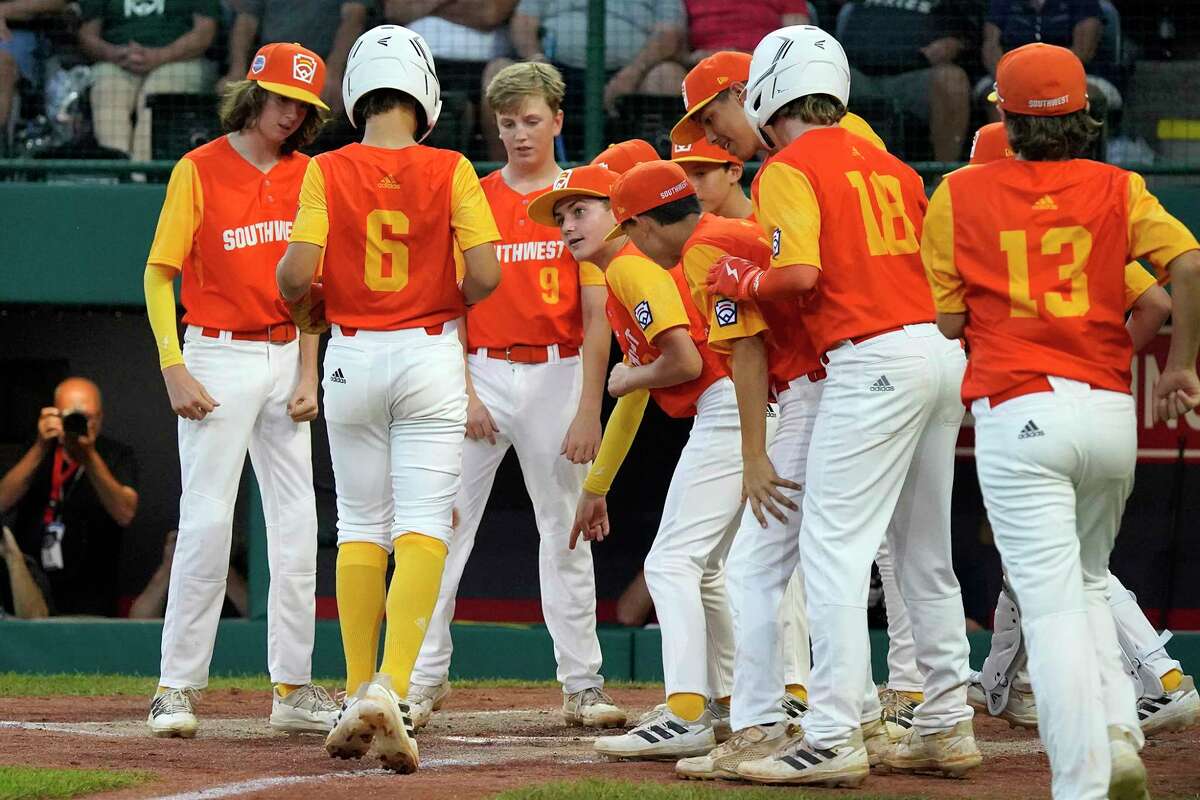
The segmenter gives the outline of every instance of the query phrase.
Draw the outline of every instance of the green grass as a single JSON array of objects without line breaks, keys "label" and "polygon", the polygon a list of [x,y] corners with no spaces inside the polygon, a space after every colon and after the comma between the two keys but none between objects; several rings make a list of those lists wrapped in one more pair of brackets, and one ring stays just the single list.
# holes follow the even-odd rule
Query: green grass
[{"label": "green grass", "polygon": [[[45,675],[5,672],[0,674],[0,697],[55,696],[150,695],[155,689],[155,678],[115,674],[68,673]],[[270,690],[271,684],[267,675],[245,675],[241,676],[221,676],[210,678],[209,689]],[[452,682],[455,689],[540,688],[558,688],[559,683],[551,681],[527,681],[507,679]],[[642,688],[661,688],[663,684],[624,682],[610,682],[609,688],[637,689]],[[340,678],[317,679],[322,684],[332,688],[340,683]]]},{"label": "green grass", "polygon": [[16,766],[0,766],[0,800],[39,800],[43,798],[68,798],[86,794],[127,788],[154,779],[150,773],[135,771],[117,771],[39,768]]},{"label": "green grass", "polygon": [[[770,787],[740,788],[734,793],[710,784],[682,782],[671,784],[663,784],[648,782],[637,783],[622,781],[589,780],[583,781],[549,783],[506,791],[495,796],[493,800],[779,800],[784,796],[778,788]],[[855,794],[855,800],[929,800],[923,796],[908,796]],[[822,800],[830,795],[787,790],[786,797],[790,800]]]}]

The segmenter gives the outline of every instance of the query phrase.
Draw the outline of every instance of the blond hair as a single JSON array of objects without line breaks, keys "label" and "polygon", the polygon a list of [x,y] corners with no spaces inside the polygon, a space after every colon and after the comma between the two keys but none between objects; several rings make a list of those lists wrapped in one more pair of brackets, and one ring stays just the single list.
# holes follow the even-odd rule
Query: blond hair
[{"label": "blond hair", "polygon": [[822,125],[835,125],[846,115],[846,108],[840,100],[829,95],[821,94],[813,94],[803,96],[788,103],[778,110],[771,121],[780,119],[795,118],[807,124]]},{"label": "blond hair", "polygon": [[523,62],[510,65],[496,74],[486,89],[486,99],[496,113],[512,113],[518,110],[528,97],[541,97],[555,114],[560,110],[565,92],[565,84],[558,69],[549,64],[537,62]]}]

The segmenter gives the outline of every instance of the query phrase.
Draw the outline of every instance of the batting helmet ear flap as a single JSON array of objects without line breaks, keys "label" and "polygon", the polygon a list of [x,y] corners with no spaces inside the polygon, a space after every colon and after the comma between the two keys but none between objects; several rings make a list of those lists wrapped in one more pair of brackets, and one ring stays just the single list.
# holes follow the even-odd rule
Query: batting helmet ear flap
[{"label": "batting helmet ear flap", "polygon": [[362,34],[351,48],[343,80],[343,96],[345,111],[352,125],[356,127],[355,106],[366,94],[379,89],[393,89],[411,96],[423,113],[425,123],[417,133],[417,140],[422,141],[433,129],[440,115],[442,100],[433,56],[427,44],[419,34],[399,25],[380,25]]}]

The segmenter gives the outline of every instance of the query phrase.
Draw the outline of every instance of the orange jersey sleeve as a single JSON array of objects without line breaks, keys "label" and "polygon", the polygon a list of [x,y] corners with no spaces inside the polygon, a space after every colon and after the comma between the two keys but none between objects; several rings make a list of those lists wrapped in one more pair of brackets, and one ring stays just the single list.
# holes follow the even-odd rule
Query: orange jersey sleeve
[{"label": "orange jersey sleeve", "polygon": [[275,266],[285,251],[309,157],[296,153],[283,157],[265,174],[245,160],[222,136],[186,154],[174,168],[147,263],[167,266],[182,271],[181,292],[185,323],[234,331],[256,331],[290,321],[276,304]]},{"label": "orange jersey sleeve", "polygon": [[626,360],[634,366],[652,363],[661,354],[652,342],[662,331],[686,326],[702,357],[704,369],[696,379],[676,386],[651,390],[651,395],[666,414],[673,417],[695,416],[695,402],[709,386],[726,374],[717,355],[708,348],[706,326],[690,295],[681,269],[664,270],[642,254],[631,244],[626,244],[604,271],[609,290],[606,314]]},{"label": "orange jersey sleeve", "polygon": [[816,287],[807,300],[802,318],[818,352],[824,352],[844,340],[934,319],[933,303],[920,256],[920,239],[927,202],[921,179],[909,166],[862,138],[836,126],[809,131],[771,158],[761,172],[753,188],[756,217],[772,241],[772,266],[808,265],[822,270]]},{"label": "orange jersey sleeve", "polygon": [[352,144],[316,157],[323,186],[323,206],[316,194],[317,178],[313,175],[300,215],[303,226],[293,239],[319,244],[325,228],[323,277],[327,319],[342,326],[380,330],[433,326],[464,315],[465,308],[457,277],[455,247],[465,250],[500,239],[473,169],[461,154],[418,145],[395,150]]},{"label": "orange jersey sleeve", "polygon": [[551,187],[528,194],[519,194],[506,184],[500,171],[495,171],[482,180],[483,191],[502,235],[495,247],[502,274],[500,285],[488,298],[469,309],[467,317],[468,348],[504,348],[514,345],[567,345],[580,348],[583,338],[581,291],[586,273],[592,285],[604,285],[603,274],[593,265],[586,271],[567,251],[558,230],[536,222],[527,215],[528,204]]}]

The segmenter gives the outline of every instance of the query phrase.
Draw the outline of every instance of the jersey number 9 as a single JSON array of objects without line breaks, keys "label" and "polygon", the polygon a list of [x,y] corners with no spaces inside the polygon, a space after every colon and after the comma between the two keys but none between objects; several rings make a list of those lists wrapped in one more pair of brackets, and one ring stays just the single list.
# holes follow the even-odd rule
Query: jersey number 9
[{"label": "jersey number 9", "polygon": [[409,249],[406,242],[409,229],[409,219],[403,212],[395,210],[375,209],[367,215],[364,273],[364,282],[371,290],[383,292],[398,292],[406,287],[409,277]]}]

